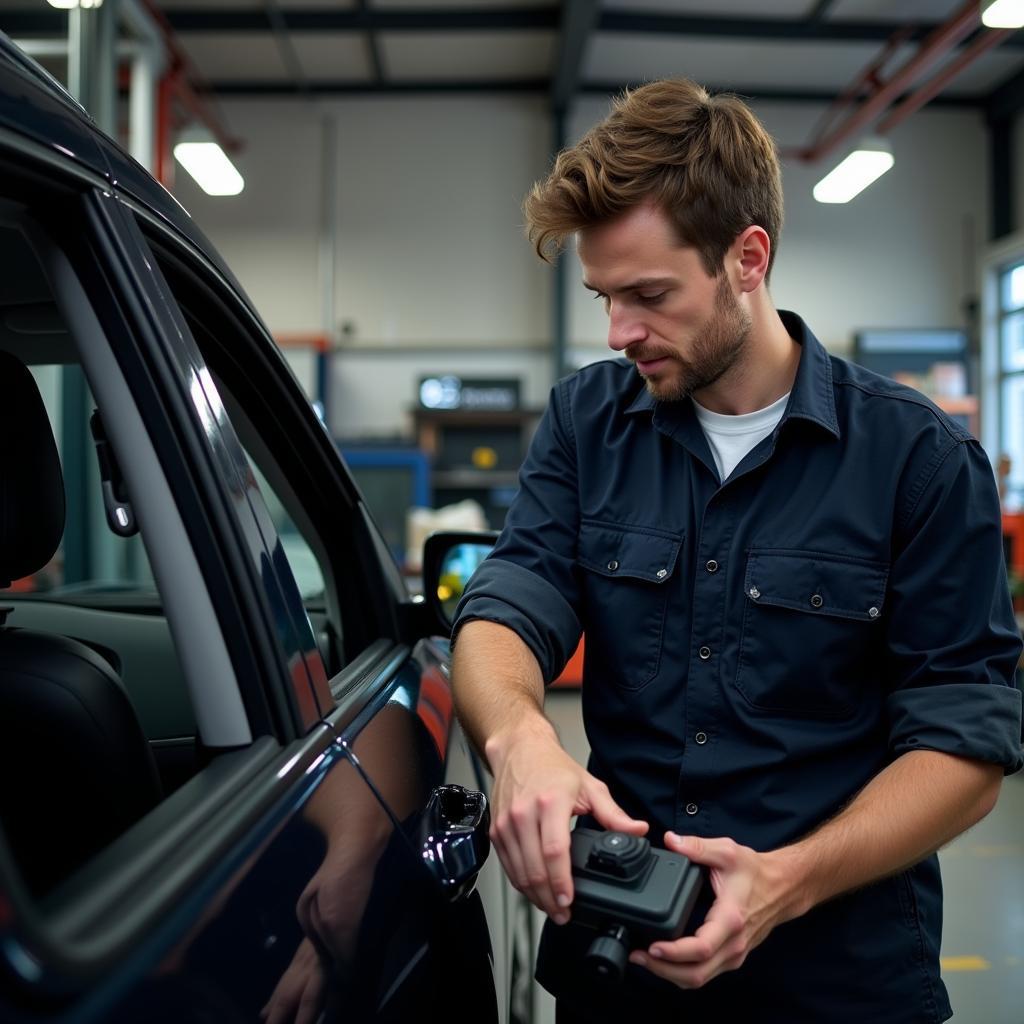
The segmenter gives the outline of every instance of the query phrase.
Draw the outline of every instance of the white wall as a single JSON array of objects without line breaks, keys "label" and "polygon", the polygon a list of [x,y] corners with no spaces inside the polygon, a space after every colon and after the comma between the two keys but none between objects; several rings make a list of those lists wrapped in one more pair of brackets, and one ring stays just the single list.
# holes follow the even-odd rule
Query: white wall
[{"label": "white wall", "polygon": [[474,350],[452,347],[416,351],[412,347],[390,352],[386,348],[342,350],[334,359],[328,420],[337,436],[349,438],[369,437],[399,433],[412,434],[411,410],[418,401],[417,390],[420,376],[448,373],[469,377],[518,378],[522,381],[521,398],[524,407],[542,408],[546,403],[552,379],[552,355],[547,347],[500,348],[481,345]]},{"label": "white wall", "polygon": [[[342,101],[236,101],[223,104],[224,118],[247,145],[237,161],[247,181],[242,195],[214,200],[202,194],[179,168],[175,193],[226,258],[274,333],[335,331],[343,348],[333,359],[329,424],[338,436],[398,433],[408,425],[404,412],[414,402],[416,377],[422,372],[477,372],[521,376],[529,404],[543,404],[551,378],[549,363],[551,275],[537,262],[522,234],[521,200],[529,185],[546,171],[550,132],[542,98],[470,97],[466,98],[371,97]],[[337,150],[335,324],[324,324],[321,241],[332,232],[324,217],[324,119],[336,124]]]},{"label": "white wall", "polygon": [[[226,257],[274,332],[325,332],[320,243],[331,227],[324,221],[322,132],[325,117],[337,123],[337,259],[335,327],[346,320],[353,328],[334,359],[328,420],[337,435],[395,434],[405,430],[420,373],[457,372],[522,376],[528,403],[543,403],[550,382],[551,270],[538,262],[522,235],[521,199],[549,164],[550,125],[543,97],[480,97],[373,97],[333,101],[251,100],[223,103],[224,118],[248,146],[238,160],[248,185],[236,199],[208,199],[179,171],[178,196]],[[861,327],[963,325],[963,301],[976,290],[978,247],[986,241],[988,218],[987,142],[980,113],[927,108],[892,133],[896,167],[847,206],[815,204],[810,189],[828,167],[784,164],[787,216],[771,290],[778,305],[801,312],[824,343],[838,352],[848,350],[854,332]],[[575,260],[569,271],[570,356],[577,364],[606,356],[604,313],[581,286]],[[783,149],[807,144],[823,109],[803,104],[765,104],[755,108]],[[608,110],[604,100],[584,98],[570,122],[572,140]]]}]

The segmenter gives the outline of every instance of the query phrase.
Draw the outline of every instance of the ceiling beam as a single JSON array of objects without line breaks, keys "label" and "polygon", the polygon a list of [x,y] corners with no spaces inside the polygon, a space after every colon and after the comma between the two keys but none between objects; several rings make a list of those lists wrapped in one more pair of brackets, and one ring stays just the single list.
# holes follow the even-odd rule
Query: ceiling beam
[{"label": "ceiling beam", "polygon": [[[517,94],[543,94],[550,91],[550,80],[546,78],[448,81],[442,80],[390,80],[379,83],[323,80],[306,82],[306,92],[323,95],[412,94],[457,94],[480,93]],[[710,92],[735,92],[749,101],[823,104],[836,100],[837,92],[825,90],[780,89],[775,87],[734,89],[708,86]],[[206,84],[209,91],[221,96],[236,98],[298,95],[302,90],[288,81],[214,81]],[[928,106],[933,107],[977,110],[985,108],[987,97],[981,95],[937,96]],[[577,93],[599,96],[610,96],[641,83],[582,82]]]},{"label": "ceiling beam", "polygon": [[[434,93],[439,94],[493,93],[504,94],[542,94],[550,91],[550,78],[539,78],[500,80],[433,80],[335,81],[307,81],[306,92],[319,95],[343,96],[356,95],[389,94],[405,95]],[[298,95],[300,90],[288,81],[215,81],[207,83],[208,90],[219,96],[236,98]]]},{"label": "ceiling beam", "polygon": [[553,76],[551,101],[553,110],[557,113],[564,113],[577,90],[581,79],[584,57],[587,45],[600,16],[600,0],[563,0],[559,51]]},{"label": "ceiling beam", "polygon": [[[602,10],[596,31],[659,35],[680,35],[696,38],[732,38],[849,43],[885,41],[903,25],[894,22],[708,17],[619,10]],[[440,32],[464,30],[499,31],[506,29],[558,29],[563,11],[556,3],[533,7],[433,10],[426,8],[283,9],[282,14],[290,31],[409,31]],[[166,19],[176,31],[230,32],[271,30],[265,11],[197,7],[166,11]],[[64,35],[68,26],[66,12],[27,6],[19,10],[0,10],[0,29],[9,35],[32,36]],[[910,42],[922,40],[940,24],[931,22],[915,26],[909,36]],[[1024,48],[1024,33],[1016,33],[1002,45],[1011,48]]]},{"label": "ceiling beam", "polygon": [[806,16],[806,20],[811,22],[822,21],[826,18],[830,10],[835,4],[837,0],[817,0],[815,6]]},{"label": "ceiling beam", "polygon": [[296,51],[276,0],[265,0],[265,11],[271,26],[276,44],[283,63],[294,81],[302,88],[305,84],[305,77],[301,62]]},{"label": "ceiling beam", "polygon": [[10,36],[41,37],[68,36],[68,12],[38,5],[30,9],[0,11],[0,29]]},{"label": "ceiling beam", "polygon": [[[376,32],[371,26],[366,29],[366,48],[374,80],[378,83],[383,83],[385,79],[384,65],[380,43]],[[371,11],[368,0],[358,0],[358,10],[363,17],[369,19]]]},{"label": "ceiling beam", "polygon": [[[678,35],[707,38],[741,38],[758,40],[844,42],[883,42],[905,26],[900,22],[877,22],[741,18],[737,17],[704,17],[648,12],[644,13],[619,10],[604,10],[599,25],[599,31],[659,35]],[[931,22],[913,26],[908,41],[920,42],[943,24]],[[1005,45],[1024,46],[1024,38],[1009,40]]]},{"label": "ceiling beam", "polygon": [[[362,5],[346,9],[288,9],[284,12],[290,31],[433,31],[527,29],[555,29],[559,25],[561,10],[557,3],[538,7],[432,10],[428,8],[378,8],[371,5]],[[211,32],[257,31],[266,28],[266,19],[259,10],[191,8],[168,11],[167,18],[177,32],[199,31]]]},{"label": "ceiling beam", "polygon": [[1014,116],[1024,108],[1024,69],[1003,82],[991,92],[987,99],[987,111],[988,119],[992,122],[998,122]]}]

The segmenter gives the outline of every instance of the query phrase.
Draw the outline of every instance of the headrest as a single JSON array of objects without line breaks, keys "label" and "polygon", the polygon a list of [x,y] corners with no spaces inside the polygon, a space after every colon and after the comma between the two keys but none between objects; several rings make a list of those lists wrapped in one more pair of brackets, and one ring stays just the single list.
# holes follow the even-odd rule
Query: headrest
[{"label": "headrest", "polygon": [[0,351],[0,405],[7,427],[0,445],[0,587],[7,587],[13,581],[36,572],[47,564],[59,545],[65,525],[65,498],[61,466],[49,419],[34,378],[24,364],[8,353]]}]

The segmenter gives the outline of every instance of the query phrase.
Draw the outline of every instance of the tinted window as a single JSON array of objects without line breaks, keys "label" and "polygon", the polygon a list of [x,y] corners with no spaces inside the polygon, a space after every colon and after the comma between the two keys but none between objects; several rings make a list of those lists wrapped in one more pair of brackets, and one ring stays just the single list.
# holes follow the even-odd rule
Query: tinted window
[{"label": "tinted window", "polygon": [[[69,279],[62,280],[61,291],[53,291],[34,247],[50,245],[34,226],[32,244],[19,226],[0,227],[0,279],[9,273],[19,284],[0,295],[0,353],[5,407],[20,419],[20,438],[0,452],[0,470],[5,478],[4,565],[16,566],[1,596],[7,619],[0,631],[0,814],[5,838],[27,889],[37,899],[47,895],[159,806],[200,770],[197,720],[178,640],[164,610],[162,586],[185,585],[187,562],[199,579],[193,555],[177,535],[152,531],[152,518],[136,515],[140,508],[122,457],[130,450],[133,465],[161,474],[150,444],[138,430],[129,443],[110,429],[114,422],[136,413],[129,392],[120,393],[117,414],[91,389],[81,342],[88,331],[94,359],[104,342],[92,310],[80,304],[81,319],[66,316],[67,304],[82,300]],[[158,583],[150,561],[156,544],[183,570]],[[106,387],[125,388],[107,351]]]}]

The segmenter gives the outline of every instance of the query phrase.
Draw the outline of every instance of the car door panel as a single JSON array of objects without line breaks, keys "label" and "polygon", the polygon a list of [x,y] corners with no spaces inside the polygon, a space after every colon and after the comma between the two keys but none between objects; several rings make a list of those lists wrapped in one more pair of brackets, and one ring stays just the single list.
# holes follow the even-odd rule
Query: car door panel
[{"label": "car door panel", "polygon": [[126,1024],[143,1019],[154,1022],[256,1021],[261,1010],[269,1006],[270,1020],[293,1021],[303,993],[312,993],[326,1022],[498,1020],[487,929],[480,897],[474,893],[450,903],[419,862],[417,828],[432,787],[444,777],[433,735],[417,713],[415,661],[404,657],[399,670],[368,681],[362,692],[373,694],[343,730],[307,749],[300,766],[292,766],[288,793],[238,847],[252,851],[201,904],[202,908],[180,937],[161,954],[129,997],[94,1019]]},{"label": "car door panel", "polygon": [[[126,397],[105,404],[137,409],[137,429],[153,449],[149,461],[183,526],[176,554],[194,568],[194,590],[177,599],[204,598],[217,625],[218,654],[237,696],[245,741],[196,748],[197,772],[36,905],[26,897],[0,840],[0,1020],[111,1024],[258,1021],[280,1024],[297,1019],[305,998],[323,1021],[505,1021],[505,976],[494,961],[504,947],[507,890],[493,855],[482,865],[488,884],[471,889],[487,835],[484,818],[476,818],[466,876],[428,870],[423,857],[440,786],[483,789],[482,767],[455,726],[445,650],[419,640],[405,587],[333,443],[307,407],[279,352],[224,268],[201,251],[206,243],[164,200],[144,211],[145,184],[136,168],[118,172],[119,153],[104,144],[108,190],[75,173],[76,229],[62,232],[60,244],[82,286],[81,308],[66,316],[80,331],[87,312],[110,363],[108,377],[123,377]],[[227,378],[231,358],[242,362],[237,400],[255,407],[252,420],[309,516],[303,518],[321,537],[338,590],[318,623],[330,661],[347,665],[330,681],[291,566],[247,459],[249,442],[229,416],[211,367]],[[206,339],[192,316],[204,311],[219,302],[239,332]],[[193,702],[223,682],[206,668],[196,644],[186,671]],[[177,647],[192,640],[166,607]],[[110,423],[111,443],[133,433]],[[73,128],[95,145],[92,129],[75,122]],[[72,152],[76,167],[102,165]],[[194,311],[180,303],[179,294],[198,298]],[[135,196],[120,194],[117,181],[127,181]],[[0,77],[0,95],[17,89]],[[182,281],[166,262],[181,261]]]}]

